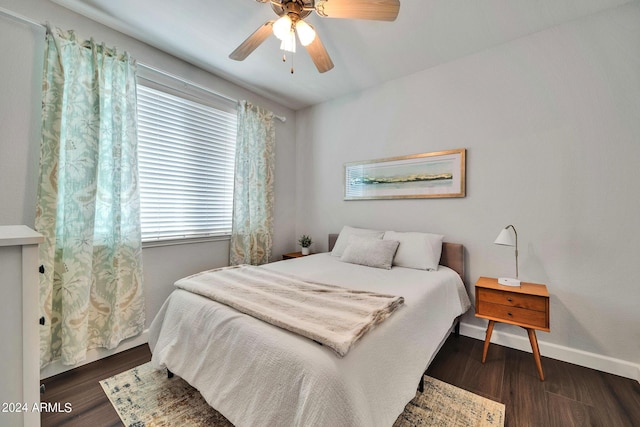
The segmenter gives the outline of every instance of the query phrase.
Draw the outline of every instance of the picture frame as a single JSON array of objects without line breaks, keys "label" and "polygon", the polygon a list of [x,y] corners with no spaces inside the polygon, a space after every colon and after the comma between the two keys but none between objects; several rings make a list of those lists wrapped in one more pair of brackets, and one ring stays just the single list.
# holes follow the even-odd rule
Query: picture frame
[{"label": "picture frame", "polygon": [[344,163],[344,200],[401,199],[434,198],[457,198],[466,196],[466,149],[450,150],[417,154],[365,161]]}]

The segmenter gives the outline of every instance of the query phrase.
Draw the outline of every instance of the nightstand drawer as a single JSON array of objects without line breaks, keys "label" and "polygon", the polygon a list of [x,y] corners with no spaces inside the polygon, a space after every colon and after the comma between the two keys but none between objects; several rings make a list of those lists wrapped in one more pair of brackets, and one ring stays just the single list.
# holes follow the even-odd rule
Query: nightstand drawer
[{"label": "nightstand drawer", "polygon": [[525,325],[532,327],[544,329],[548,328],[545,311],[540,311],[532,310],[488,302],[482,299],[476,301],[477,307],[476,315],[483,316],[500,321]]},{"label": "nightstand drawer", "polygon": [[546,311],[546,298],[538,296],[490,289],[478,288],[477,291],[478,299],[487,302],[513,307],[521,308],[538,311]]}]

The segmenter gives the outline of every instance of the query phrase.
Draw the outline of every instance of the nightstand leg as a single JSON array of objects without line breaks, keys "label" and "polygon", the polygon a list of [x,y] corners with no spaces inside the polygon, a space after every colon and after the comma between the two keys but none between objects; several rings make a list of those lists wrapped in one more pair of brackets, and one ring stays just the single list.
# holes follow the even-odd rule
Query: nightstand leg
[{"label": "nightstand leg", "polygon": [[544,376],[542,368],[539,350],[536,334],[534,329],[526,328],[528,333],[536,365],[539,375],[540,380],[544,382]]},{"label": "nightstand leg", "polygon": [[493,320],[489,320],[488,327],[487,326],[485,341],[483,351],[482,362],[484,365],[486,358],[486,357],[488,350],[492,333],[494,326],[495,322]]}]

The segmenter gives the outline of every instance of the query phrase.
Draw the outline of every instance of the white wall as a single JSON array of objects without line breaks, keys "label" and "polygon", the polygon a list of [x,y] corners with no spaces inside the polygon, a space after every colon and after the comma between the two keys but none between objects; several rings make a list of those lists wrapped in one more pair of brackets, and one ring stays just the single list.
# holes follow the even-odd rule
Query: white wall
[{"label": "white wall", "polygon": [[[44,33],[42,29],[0,16],[0,37],[3,61],[0,68],[0,164],[0,225],[25,224],[33,227],[35,218],[36,183],[38,173],[41,77]],[[276,183],[275,230],[273,259],[280,259],[280,254],[295,250],[296,238],[294,226],[295,184],[292,178],[295,174],[295,112],[188,64],[136,40],[96,23],[46,0],[0,0],[0,7],[39,23],[50,22],[53,26],[74,30],[82,37],[91,37],[106,44],[127,51],[141,63],[170,73],[236,99],[247,99],[287,118],[286,124],[276,121]],[[149,324],[170,292],[176,279],[209,268],[228,265],[228,241],[223,241],[143,249],[147,326]],[[57,373],[61,369],[55,366],[42,372],[44,377]],[[87,357],[91,360],[113,352],[94,352]],[[121,346],[119,350],[146,340],[143,338]],[[5,314],[0,312],[0,319],[5,319]]]},{"label": "white wall", "polygon": [[[308,233],[326,247],[325,234],[339,231],[343,224],[382,229],[429,231],[445,234],[448,241],[464,243],[467,251],[466,281],[471,295],[477,277],[514,275],[514,250],[492,243],[503,226],[515,224],[520,238],[520,277],[527,281],[547,284],[551,295],[551,333],[538,333],[542,354],[640,379],[640,287],[634,278],[640,256],[640,167],[640,5],[636,3],[587,17],[370,89],[297,112],[298,163],[302,164],[297,179],[297,234]],[[343,201],[343,163],[458,148],[467,148],[467,198],[456,199]],[[531,350],[522,329],[498,324],[496,341]],[[470,314],[465,317],[464,333],[483,339],[486,323]]]}]

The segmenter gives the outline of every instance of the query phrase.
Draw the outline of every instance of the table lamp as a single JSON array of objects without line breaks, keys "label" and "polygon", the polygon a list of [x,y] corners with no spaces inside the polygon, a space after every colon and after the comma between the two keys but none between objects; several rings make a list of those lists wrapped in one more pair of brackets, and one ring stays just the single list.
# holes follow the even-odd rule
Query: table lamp
[{"label": "table lamp", "polygon": [[[509,225],[503,228],[493,243],[507,246],[515,246],[516,274],[516,278],[510,278],[502,277],[498,279],[498,283],[502,285],[509,286],[520,286],[521,281],[518,278],[518,242],[517,231],[513,225]],[[515,235],[515,242],[511,233],[509,232],[509,228],[512,228]]]}]

